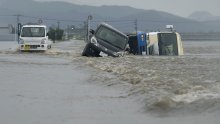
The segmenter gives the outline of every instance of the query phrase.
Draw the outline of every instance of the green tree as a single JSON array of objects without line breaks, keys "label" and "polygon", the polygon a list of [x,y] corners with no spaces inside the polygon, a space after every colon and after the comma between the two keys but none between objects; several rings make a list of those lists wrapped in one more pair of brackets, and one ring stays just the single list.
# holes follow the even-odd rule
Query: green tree
[{"label": "green tree", "polygon": [[49,39],[54,40],[52,41],[58,40],[62,40],[63,34],[64,34],[64,30],[60,29],[49,28],[48,35]]}]

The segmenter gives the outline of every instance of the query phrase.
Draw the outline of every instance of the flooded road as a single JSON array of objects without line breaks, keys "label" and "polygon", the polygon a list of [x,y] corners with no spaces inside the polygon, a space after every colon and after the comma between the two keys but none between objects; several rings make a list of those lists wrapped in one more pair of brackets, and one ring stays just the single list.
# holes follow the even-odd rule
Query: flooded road
[{"label": "flooded road", "polygon": [[37,124],[41,123],[58,124],[62,123],[67,124],[73,123],[80,124],[95,124],[99,123],[110,124],[114,123],[127,124],[135,124],[133,123],[143,124],[147,123],[162,124],[166,123],[173,124],[193,124],[197,123],[202,124],[218,124],[220,121],[220,57],[220,42],[184,42],[185,53],[186,55],[178,57],[174,56],[168,57],[164,56],[160,57],[156,56],[138,56],[128,55],[118,58],[107,57],[101,58],[93,58],[83,57],[80,55],[85,45],[83,41],[79,41],[73,40],[54,44],[52,49],[44,53],[21,53],[17,51],[17,44],[13,42],[0,42],[0,96],[1,100],[0,105],[0,122],[6,124],[21,124],[26,123]]}]

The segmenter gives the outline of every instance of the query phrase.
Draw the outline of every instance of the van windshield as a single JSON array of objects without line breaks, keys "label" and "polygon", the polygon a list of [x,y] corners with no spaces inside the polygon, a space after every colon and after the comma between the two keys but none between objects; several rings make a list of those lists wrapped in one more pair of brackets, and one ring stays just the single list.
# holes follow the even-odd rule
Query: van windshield
[{"label": "van windshield", "polygon": [[115,31],[107,28],[103,26],[101,26],[96,33],[96,37],[99,39],[104,40],[106,42],[107,42],[112,45],[121,49],[125,49],[124,48],[127,42],[127,39],[126,38]]},{"label": "van windshield", "polygon": [[45,37],[45,28],[43,27],[24,27],[22,28],[21,37]]},{"label": "van windshield", "polygon": [[160,55],[178,55],[178,50],[177,41],[177,37],[175,33],[159,33],[158,35],[159,41]]}]

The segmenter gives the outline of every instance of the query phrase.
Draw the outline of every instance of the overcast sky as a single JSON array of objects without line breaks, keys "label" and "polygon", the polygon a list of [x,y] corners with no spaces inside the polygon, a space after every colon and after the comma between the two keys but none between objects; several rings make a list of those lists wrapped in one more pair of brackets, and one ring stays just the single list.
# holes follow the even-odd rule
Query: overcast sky
[{"label": "overcast sky", "polygon": [[105,5],[122,5],[131,6],[136,8],[147,9],[152,9],[165,11],[170,13],[185,17],[186,17],[193,12],[198,11],[205,11],[209,12],[214,15],[219,16],[220,16],[220,0],[35,0],[38,1],[65,1],[77,4],[90,5],[96,6]]}]

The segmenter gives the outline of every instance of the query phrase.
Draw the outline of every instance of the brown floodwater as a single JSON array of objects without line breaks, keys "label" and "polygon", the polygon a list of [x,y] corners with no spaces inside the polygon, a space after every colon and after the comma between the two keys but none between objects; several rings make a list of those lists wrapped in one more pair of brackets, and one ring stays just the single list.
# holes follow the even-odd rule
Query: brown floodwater
[{"label": "brown floodwater", "polygon": [[[73,40],[54,44],[52,49],[45,52],[41,52],[21,53],[17,51],[17,44],[13,42],[1,42],[0,52],[1,80],[0,97],[2,98],[0,115],[8,115],[0,119],[7,123],[17,122],[24,123],[27,116],[26,122],[37,123],[43,122],[54,123],[53,119],[57,121],[56,123],[102,123],[111,123],[115,121],[118,123],[152,123],[159,124],[164,123],[175,124],[178,122],[180,124],[189,123],[193,124],[197,123],[204,124],[208,123],[213,124],[218,124],[220,116],[220,41],[183,41],[185,54],[184,56],[136,56],[127,54],[123,57],[116,58],[110,57],[101,57],[97,58],[83,57],[81,55],[85,43],[82,41]],[[14,121],[10,120],[10,114],[14,119]],[[59,111],[65,115],[58,114]],[[96,115],[91,114],[95,111]],[[70,95],[72,93],[78,95]],[[71,93],[71,86],[73,91]],[[46,114],[40,114],[42,112]]]}]

